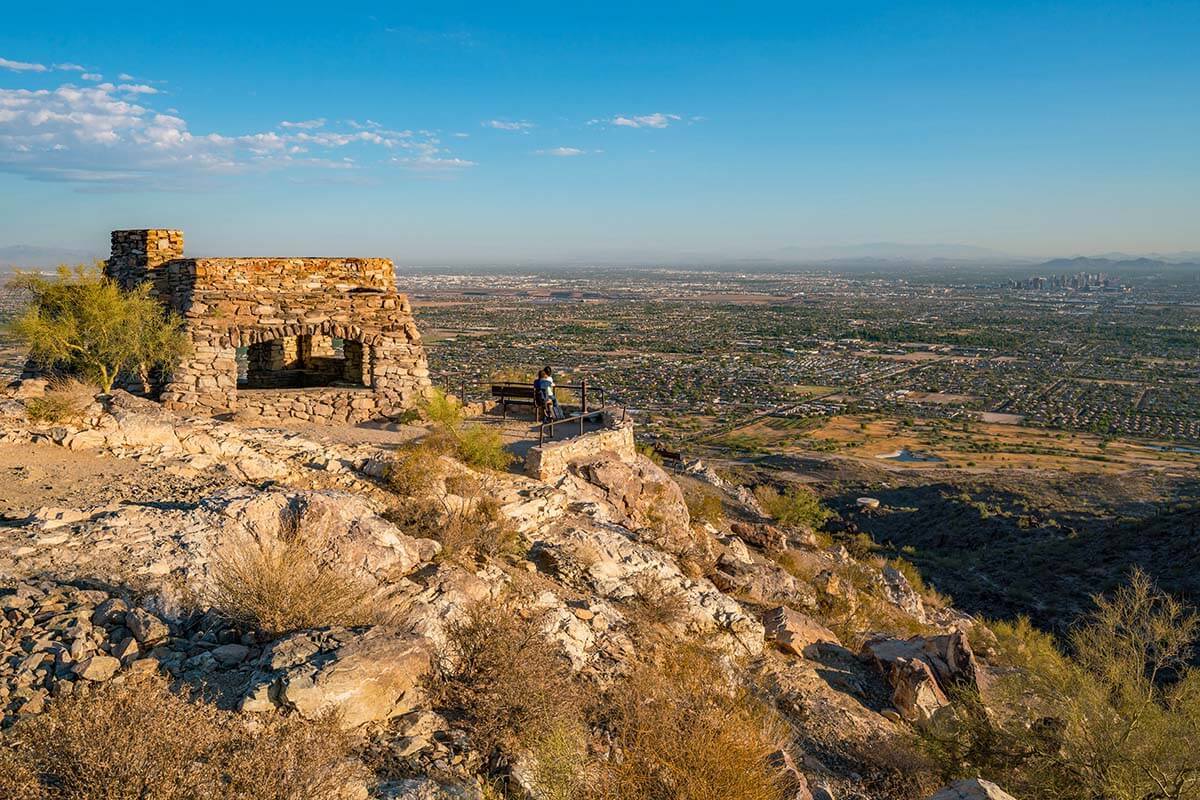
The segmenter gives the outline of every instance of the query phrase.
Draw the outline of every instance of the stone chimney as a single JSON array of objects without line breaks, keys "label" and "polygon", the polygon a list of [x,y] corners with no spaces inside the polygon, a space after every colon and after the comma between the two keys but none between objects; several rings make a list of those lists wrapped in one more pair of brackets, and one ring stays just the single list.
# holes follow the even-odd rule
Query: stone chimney
[{"label": "stone chimney", "polygon": [[[182,231],[162,229],[114,230],[111,235],[111,256],[105,263],[105,273],[125,289],[130,289],[143,282],[157,278],[155,271],[165,263],[183,256],[184,241]],[[166,286],[159,286],[160,294]]]}]

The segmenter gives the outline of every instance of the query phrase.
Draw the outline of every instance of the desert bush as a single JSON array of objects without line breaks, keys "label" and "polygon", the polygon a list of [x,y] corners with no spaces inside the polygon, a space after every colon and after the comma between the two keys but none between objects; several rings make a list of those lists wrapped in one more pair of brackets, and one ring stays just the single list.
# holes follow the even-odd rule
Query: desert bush
[{"label": "desert bush", "polygon": [[719,495],[712,490],[702,489],[686,493],[685,499],[691,520],[695,522],[718,525],[724,520],[724,509]]},{"label": "desert bush", "polygon": [[792,486],[782,493],[768,485],[760,485],[754,489],[754,495],[764,510],[781,524],[818,529],[831,516],[831,512],[822,504],[816,494],[804,487],[797,485]]},{"label": "desert bush", "polygon": [[629,582],[634,594],[625,602],[624,614],[634,627],[636,639],[649,641],[657,630],[683,621],[686,604],[684,596],[678,589],[665,583],[657,576],[646,571],[632,577]]},{"label": "desert bush", "polygon": [[742,686],[734,686],[713,655],[693,646],[682,645],[665,659],[639,663],[610,693],[605,723],[613,735],[615,755],[600,764],[590,797],[607,800],[781,800],[782,786],[768,759],[784,739],[780,724],[768,709]]},{"label": "desert bush", "polygon": [[442,453],[440,448],[430,442],[420,442],[399,448],[387,466],[385,477],[389,487],[398,494],[405,497],[419,496],[428,493],[433,487],[441,473],[440,457]]},{"label": "desert bush", "polygon": [[312,723],[297,719],[263,719],[248,727],[245,721],[203,702],[192,702],[170,691],[163,677],[149,675],[81,688],[75,694],[57,698],[46,713],[24,720],[7,732],[0,755],[0,787],[8,797],[30,800],[323,800],[337,799],[348,785],[363,780],[362,767],[350,759],[350,743],[331,718]]},{"label": "desert bush", "polygon": [[57,423],[79,418],[87,407],[93,402],[98,388],[91,383],[77,379],[60,377],[52,380],[43,396],[31,398],[26,401],[26,411],[30,421]]},{"label": "desert bush", "polygon": [[1190,665],[1200,625],[1200,618],[1177,600],[1159,591],[1145,574],[1135,570],[1128,583],[1109,598],[1095,597],[1096,608],[1069,636],[1069,652],[1025,622],[993,625],[1003,661],[1014,670],[998,682],[986,708],[978,697],[959,698],[959,724],[952,736],[927,736],[926,745],[948,776],[979,772],[994,775],[1017,795],[1060,800],[1075,798],[1194,800],[1200,797],[1200,764],[1195,757],[1195,742],[1200,740],[1200,672]]},{"label": "desert bush", "polygon": [[434,388],[427,397],[421,407],[422,413],[435,427],[435,431],[429,441],[432,446],[445,447],[446,452],[452,452],[464,463],[474,468],[499,471],[507,469],[513,460],[513,456],[505,449],[502,436],[499,430],[478,423],[468,424],[458,400]]},{"label": "desert bush", "polygon": [[426,396],[420,406],[420,411],[426,419],[436,425],[448,428],[456,428],[463,423],[465,418],[461,404],[458,399],[434,387]]},{"label": "desert bush", "polygon": [[505,449],[500,430],[481,424],[463,425],[456,433],[457,454],[464,463],[474,468],[501,471],[507,469],[514,459],[513,455]]},{"label": "desert bush", "polygon": [[515,525],[501,512],[498,502],[482,487],[474,489],[467,489],[463,504],[456,506],[446,506],[442,530],[435,538],[442,543],[445,555],[451,557],[460,554],[470,554],[481,558],[496,557],[515,552],[519,538]]},{"label": "desert bush", "polygon": [[[478,602],[468,607],[462,619],[448,624],[444,649],[439,653],[425,686],[433,703],[465,726],[476,749],[488,759],[562,745],[561,738],[582,729],[581,697],[568,664],[542,632],[539,618],[526,618],[515,599]],[[553,771],[561,772],[564,753],[555,754]]]},{"label": "desert bush", "polygon": [[215,609],[233,620],[276,635],[296,630],[337,625],[355,625],[368,623],[373,615],[369,589],[353,576],[318,559],[319,544],[301,529],[294,512],[286,510],[278,539],[259,540],[248,536],[228,544],[216,554],[212,567],[213,588],[210,601]]},{"label": "desert bush", "polygon": [[657,465],[662,466],[664,462],[662,457],[653,445],[642,443],[636,444],[636,451],[641,455]]},{"label": "desert bush", "polygon": [[39,275],[21,275],[14,282],[17,287],[31,293],[32,300],[26,311],[7,327],[9,332],[29,347],[31,357],[44,365],[63,367],[94,382],[107,394],[121,370],[135,371],[146,381],[154,368],[171,368],[187,352],[188,344],[179,315],[167,311],[155,297],[149,283],[126,292],[97,268],[79,267],[72,271],[61,267],[57,279],[49,279]]}]

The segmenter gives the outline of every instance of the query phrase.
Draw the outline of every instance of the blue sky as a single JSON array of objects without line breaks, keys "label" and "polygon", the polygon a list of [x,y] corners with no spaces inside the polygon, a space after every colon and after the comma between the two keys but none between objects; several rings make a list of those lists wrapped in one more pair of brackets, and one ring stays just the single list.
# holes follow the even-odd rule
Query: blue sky
[{"label": "blue sky", "polygon": [[53,14],[31,3],[6,6],[0,32],[0,243],[95,248],[113,227],[180,227],[194,254],[381,254],[412,265],[475,262],[759,257],[862,242],[955,243],[1033,255],[1200,249],[1200,2],[844,2],[777,4],[552,4],[253,3],[55,4]]}]

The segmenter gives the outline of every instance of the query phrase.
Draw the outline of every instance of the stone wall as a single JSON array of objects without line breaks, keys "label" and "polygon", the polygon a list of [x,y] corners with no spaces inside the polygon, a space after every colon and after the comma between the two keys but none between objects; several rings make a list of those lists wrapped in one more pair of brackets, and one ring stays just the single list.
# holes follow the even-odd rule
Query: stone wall
[{"label": "stone wall", "polygon": [[[112,236],[113,252],[105,270],[126,287],[150,280],[162,300],[183,316],[192,345],[192,354],[174,370],[161,394],[162,403],[172,409],[208,413],[237,412],[244,401],[257,410],[275,406],[280,416],[337,421],[357,421],[374,416],[390,416],[414,406],[430,387],[425,354],[407,297],[396,291],[393,265],[389,260],[370,258],[182,258],[183,236],[178,230],[115,231]],[[325,355],[331,336],[345,340],[346,369],[340,379],[360,377],[365,390],[330,387],[332,403],[311,400],[309,389],[238,389],[237,350],[273,340],[280,344],[269,349],[271,361],[279,360],[283,367],[302,358],[301,348],[306,336],[318,348],[310,355]],[[288,391],[305,393],[301,398],[287,399]],[[255,398],[255,391],[271,392]]]},{"label": "stone wall", "polygon": [[379,417],[384,413],[374,392],[368,388],[350,389],[319,387],[304,389],[260,390],[242,393],[239,403],[238,416],[270,421],[274,419],[295,419],[323,424],[357,423]]},{"label": "stone wall", "polygon": [[604,412],[604,428],[560,441],[549,442],[531,448],[525,457],[525,473],[544,481],[551,482],[565,474],[571,465],[592,460],[604,454],[615,455],[620,461],[633,462],[637,456],[633,433],[633,425],[630,419],[618,424],[609,412]]}]

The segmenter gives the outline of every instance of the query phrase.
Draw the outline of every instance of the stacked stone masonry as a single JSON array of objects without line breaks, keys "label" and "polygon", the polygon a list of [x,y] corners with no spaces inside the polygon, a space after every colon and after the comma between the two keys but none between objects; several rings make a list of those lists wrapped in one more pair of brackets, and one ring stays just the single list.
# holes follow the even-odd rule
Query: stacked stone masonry
[{"label": "stacked stone masonry", "polygon": [[[193,352],[169,375],[159,399],[170,409],[212,414],[235,412],[327,423],[350,423],[394,415],[413,407],[430,386],[426,357],[407,297],[397,292],[391,260],[365,258],[183,258],[183,232],[171,230],[113,231],[111,256],[105,271],[127,289],[149,281],[160,299],[184,318]],[[341,340],[341,358],[335,358],[334,340]],[[239,350],[244,374],[239,377]]]},{"label": "stacked stone masonry", "polygon": [[546,482],[553,482],[565,475],[572,465],[593,460],[603,455],[609,455],[627,463],[632,463],[637,457],[632,421],[628,420],[617,421],[610,412],[603,412],[601,429],[564,440],[550,442],[530,448],[525,457],[525,473]]}]

